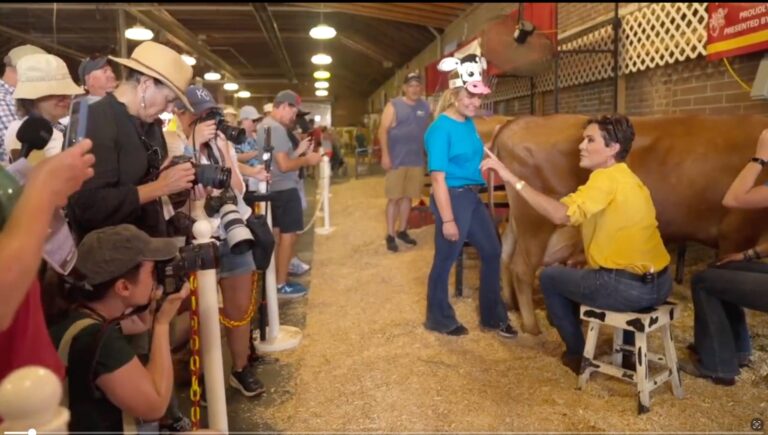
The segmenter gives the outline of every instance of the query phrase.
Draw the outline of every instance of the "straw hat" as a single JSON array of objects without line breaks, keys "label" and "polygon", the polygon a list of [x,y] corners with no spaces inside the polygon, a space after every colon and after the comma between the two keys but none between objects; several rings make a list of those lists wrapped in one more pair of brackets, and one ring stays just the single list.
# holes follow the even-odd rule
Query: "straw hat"
[{"label": "straw hat", "polygon": [[193,74],[192,68],[181,58],[180,54],[168,47],[152,41],[146,41],[139,45],[132,53],[130,58],[118,58],[110,56],[111,60],[157,79],[170,88],[189,110],[193,110],[185,94],[185,90],[191,81]]},{"label": "straw hat", "polygon": [[84,93],[84,90],[73,82],[66,65],[62,59],[54,55],[48,54],[31,54],[22,58],[17,65],[18,82],[12,98],[17,99],[34,99],[51,95],[76,95]]},{"label": "straw hat", "polygon": [[10,50],[4,59],[5,65],[15,67],[22,58],[28,55],[33,54],[43,54],[47,53],[47,52],[35,46],[27,44],[27,45],[18,46]]}]

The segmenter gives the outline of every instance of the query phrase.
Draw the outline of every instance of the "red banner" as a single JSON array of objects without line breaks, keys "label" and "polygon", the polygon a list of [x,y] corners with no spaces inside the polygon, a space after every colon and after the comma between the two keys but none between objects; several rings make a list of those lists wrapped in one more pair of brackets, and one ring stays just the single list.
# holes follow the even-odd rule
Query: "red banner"
[{"label": "red banner", "polygon": [[707,57],[710,61],[732,56],[744,54],[768,49],[768,3],[708,3],[708,24]]}]

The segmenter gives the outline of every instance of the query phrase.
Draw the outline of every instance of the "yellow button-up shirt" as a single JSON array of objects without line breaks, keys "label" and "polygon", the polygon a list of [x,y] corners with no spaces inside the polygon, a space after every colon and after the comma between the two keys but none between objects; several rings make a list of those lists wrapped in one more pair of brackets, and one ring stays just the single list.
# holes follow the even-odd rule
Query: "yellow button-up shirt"
[{"label": "yellow button-up shirt", "polygon": [[572,225],[580,225],[588,265],[592,268],[604,267],[614,269],[623,269],[633,273],[658,272],[670,263],[670,257],[662,241],[658,228],[655,209],[650,193],[647,188],[625,163],[617,163],[608,168],[598,169],[592,172],[586,184],[579,187],[577,191],[561,199],[562,203],[568,207],[567,213]]}]

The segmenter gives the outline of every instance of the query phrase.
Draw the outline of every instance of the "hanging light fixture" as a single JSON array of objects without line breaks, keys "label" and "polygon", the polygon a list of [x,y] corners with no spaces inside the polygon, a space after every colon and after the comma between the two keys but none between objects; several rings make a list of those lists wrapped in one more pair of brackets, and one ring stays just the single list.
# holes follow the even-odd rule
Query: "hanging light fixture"
[{"label": "hanging light fixture", "polygon": [[126,38],[133,40],[144,41],[150,40],[154,37],[154,33],[149,29],[144,27],[139,24],[137,24],[130,28],[125,30],[124,34]]},{"label": "hanging light fixture", "polygon": [[332,58],[328,55],[323,53],[319,53],[313,56],[312,55],[311,61],[313,64],[322,65],[328,65],[328,64],[332,63]]},{"label": "hanging light fixture", "polygon": [[330,78],[331,76],[330,72],[323,70],[318,70],[313,73],[313,77],[316,79],[321,80],[325,80]]},{"label": "hanging light fixture", "polygon": [[204,79],[207,80],[211,81],[220,80],[221,78],[221,74],[217,72],[213,71],[208,72],[204,74]]},{"label": "hanging light fixture", "polygon": [[193,66],[195,65],[197,61],[196,60],[193,56],[186,54],[182,54],[181,56],[185,63],[191,66]]},{"label": "hanging light fixture", "polygon": [[315,95],[319,97],[323,97],[328,96],[328,91],[324,89],[319,89],[315,91]]},{"label": "hanging light fixture", "polygon": [[239,98],[248,98],[252,95],[251,94],[250,92],[246,90],[243,90],[239,92],[235,95]]},{"label": "hanging light fixture", "polygon": [[315,39],[330,39],[336,36],[336,30],[332,27],[322,23],[310,29],[309,35]]},{"label": "hanging light fixture", "polygon": [[325,81],[317,81],[319,82],[315,82],[315,87],[318,89],[325,89],[329,88],[329,82]]},{"label": "hanging light fixture", "polygon": [[236,83],[232,82],[228,82],[223,85],[223,88],[228,91],[234,91],[238,89],[239,87],[240,86]]}]

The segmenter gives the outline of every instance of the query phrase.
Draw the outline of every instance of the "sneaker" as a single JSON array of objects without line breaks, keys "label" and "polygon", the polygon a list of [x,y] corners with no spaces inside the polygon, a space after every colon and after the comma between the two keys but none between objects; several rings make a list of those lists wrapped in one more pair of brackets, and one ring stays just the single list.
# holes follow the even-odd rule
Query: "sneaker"
[{"label": "sneaker", "polygon": [[413,246],[417,245],[417,241],[410,236],[405,229],[402,231],[397,233],[396,237],[402,241],[408,244]]},{"label": "sneaker", "polygon": [[444,333],[447,335],[454,336],[459,336],[466,335],[469,333],[468,329],[464,326],[460,324],[453,329]]},{"label": "sneaker", "polygon": [[303,262],[297,257],[293,257],[290,262],[288,269],[288,274],[292,276],[300,276],[308,272],[311,268],[311,266]]},{"label": "sneaker", "polygon": [[398,252],[398,246],[396,242],[394,237],[390,235],[387,235],[386,240],[386,245],[388,250],[392,252]]},{"label": "sneaker", "polygon": [[240,371],[232,371],[229,378],[229,384],[240,391],[244,396],[251,397],[263,394],[266,390],[264,386],[249,369],[246,368]]},{"label": "sneaker", "polygon": [[292,299],[301,297],[306,296],[308,290],[304,286],[299,283],[293,282],[288,282],[277,287],[277,295],[279,299]]},{"label": "sneaker", "polygon": [[507,323],[507,324],[499,329],[497,333],[502,337],[505,338],[513,338],[517,337],[518,333],[518,331],[509,323]]},{"label": "sneaker", "polygon": [[161,423],[159,427],[160,433],[177,433],[188,432],[192,430],[192,424],[191,420],[186,417],[182,415],[177,415],[173,420],[166,423]]}]

